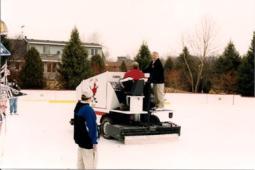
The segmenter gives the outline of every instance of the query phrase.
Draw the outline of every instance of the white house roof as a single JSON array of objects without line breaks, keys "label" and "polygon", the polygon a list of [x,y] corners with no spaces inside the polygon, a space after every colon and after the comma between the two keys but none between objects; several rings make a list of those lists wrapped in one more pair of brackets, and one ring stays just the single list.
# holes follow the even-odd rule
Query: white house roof
[{"label": "white house roof", "polygon": [[[31,39],[25,39],[26,42],[30,44],[39,44],[50,45],[63,46],[67,44],[69,42],[65,41],[61,41],[47,40]],[[102,48],[102,45],[95,43],[82,43],[83,46],[93,48]]]}]

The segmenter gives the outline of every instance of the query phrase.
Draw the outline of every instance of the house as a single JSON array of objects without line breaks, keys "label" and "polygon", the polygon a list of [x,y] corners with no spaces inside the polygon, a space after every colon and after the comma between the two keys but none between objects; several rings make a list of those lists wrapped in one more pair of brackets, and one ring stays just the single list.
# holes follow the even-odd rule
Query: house
[{"label": "house", "polygon": [[117,61],[106,61],[106,70],[109,71],[117,72],[120,71],[120,67],[123,61],[126,65],[127,69],[128,70],[132,68],[133,59],[132,61],[128,56],[118,56],[117,59]]},{"label": "house", "polygon": [[[32,47],[34,47],[39,53],[43,63],[44,67],[44,77],[46,81],[47,85],[51,82],[56,82],[57,76],[58,78],[58,73],[57,71],[58,65],[61,61],[63,50],[65,46],[68,42],[66,41],[59,41],[45,40],[31,39],[27,39],[26,37],[23,39],[12,39],[10,40],[11,44],[11,49],[12,55],[10,58],[9,63],[9,67],[12,75],[13,73],[14,77],[18,76],[23,64],[24,64],[24,55],[25,57],[27,51]],[[82,43],[82,44],[86,49],[88,53],[88,57],[90,58],[94,55],[98,54],[102,56],[103,55],[102,46],[102,45],[94,43]]]}]

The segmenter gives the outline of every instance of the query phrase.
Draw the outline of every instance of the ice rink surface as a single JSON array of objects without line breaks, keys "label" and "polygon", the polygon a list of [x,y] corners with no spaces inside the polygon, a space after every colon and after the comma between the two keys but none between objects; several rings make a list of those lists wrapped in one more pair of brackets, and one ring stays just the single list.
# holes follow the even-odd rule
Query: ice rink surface
[{"label": "ice rink surface", "polygon": [[[194,169],[220,169],[255,169],[255,98],[243,98],[239,96],[227,95],[180,94],[166,94],[166,107],[170,108],[174,110],[174,117],[170,120],[181,126],[181,136],[172,135],[129,137],[124,144],[114,140],[107,140],[100,137],[98,148],[98,168],[103,169]],[[54,169],[58,168],[65,169],[69,169],[76,168],[77,148],[73,140],[73,127],[68,123],[73,114],[74,102],[67,102],[64,100],[73,100],[75,95],[73,91],[24,91],[29,95],[20,97],[18,103],[18,111],[19,115],[8,115],[2,127],[0,142],[0,168],[27,168]],[[168,115],[159,115],[160,119],[166,121]]]}]

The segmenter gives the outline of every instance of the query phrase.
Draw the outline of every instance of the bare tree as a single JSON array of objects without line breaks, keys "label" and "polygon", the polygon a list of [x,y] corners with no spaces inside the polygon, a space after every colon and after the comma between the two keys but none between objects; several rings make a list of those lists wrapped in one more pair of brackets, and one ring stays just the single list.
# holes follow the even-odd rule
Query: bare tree
[{"label": "bare tree", "polygon": [[103,56],[102,56],[105,62],[107,61],[110,55],[109,48],[105,45],[102,44],[103,50]]},{"label": "bare tree", "polygon": [[[192,73],[190,66],[190,63],[188,63],[186,54],[183,50],[183,57],[185,65],[187,68],[189,74],[188,75],[190,79],[191,84],[192,92],[194,92],[194,83],[195,79],[194,81],[193,71]],[[182,45],[184,50],[186,48],[187,49],[184,42],[184,38],[182,36]]]},{"label": "bare tree", "polygon": [[189,37],[187,44],[185,45],[184,39],[183,41],[182,39],[183,45],[183,46],[187,46],[191,49],[191,51],[194,55],[198,57],[199,61],[199,64],[197,68],[197,75],[195,79],[194,75],[195,74],[191,72],[190,66],[185,57],[184,55],[185,64],[188,70],[190,79],[191,79],[192,89],[193,92],[198,92],[198,88],[203,76],[203,72],[207,70],[205,70],[205,65],[207,57],[211,56],[216,50],[215,44],[214,44],[216,36],[216,33],[215,26],[211,19],[206,18],[202,20],[201,25],[196,31],[194,35]]},{"label": "bare tree", "polygon": [[93,43],[97,43],[101,44],[101,37],[100,33],[96,32],[94,32],[89,36],[88,41]]}]

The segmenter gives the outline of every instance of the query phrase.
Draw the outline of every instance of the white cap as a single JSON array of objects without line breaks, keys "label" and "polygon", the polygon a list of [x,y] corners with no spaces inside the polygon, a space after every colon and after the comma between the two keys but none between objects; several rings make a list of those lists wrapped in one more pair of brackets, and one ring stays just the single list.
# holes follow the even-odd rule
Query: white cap
[{"label": "white cap", "polygon": [[82,94],[82,97],[83,95],[85,99],[88,99],[92,97],[93,95],[92,91],[90,90],[92,89],[85,89],[87,90],[83,90],[81,94]]}]

